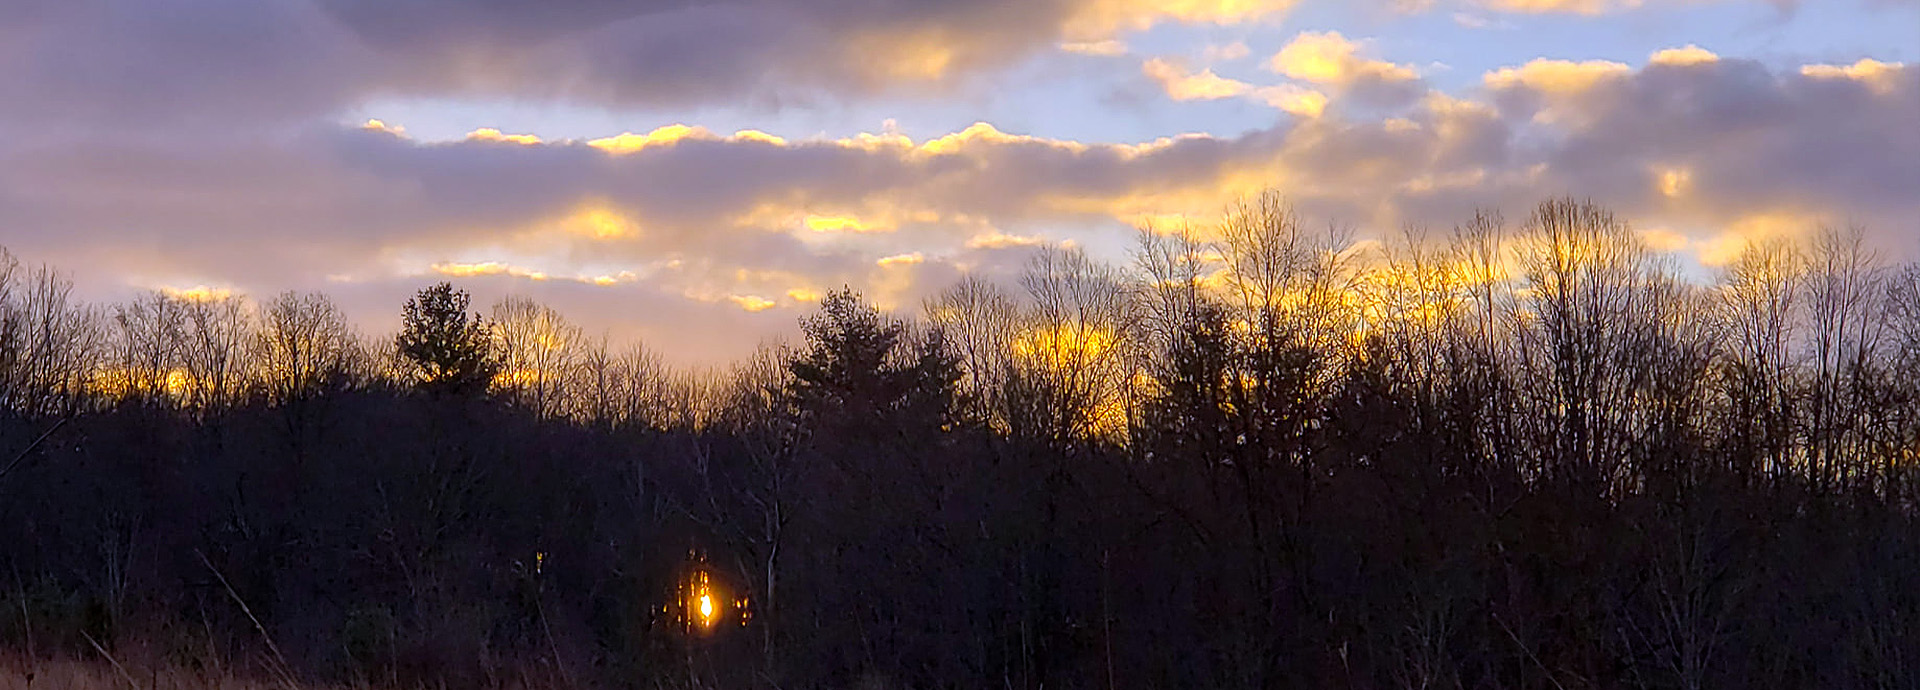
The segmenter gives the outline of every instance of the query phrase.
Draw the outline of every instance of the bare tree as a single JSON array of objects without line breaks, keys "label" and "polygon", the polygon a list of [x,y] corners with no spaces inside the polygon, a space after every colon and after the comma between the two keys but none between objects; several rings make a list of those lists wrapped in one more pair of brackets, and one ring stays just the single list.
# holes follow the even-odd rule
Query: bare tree
[{"label": "bare tree", "polygon": [[145,293],[126,303],[112,307],[112,340],[113,367],[107,374],[108,388],[119,395],[155,400],[182,400],[191,394],[194,383],[185,373],[183,350],[186,310],[186,302],[156,291]]},{"label": "bare tree", "polygon": [[0,383],[6,403],[18,410],[32,415],[54,415],[72,411],[84,404],[96,387],[103,332],[99,311],[72,299],[72,282],[47,265],[24,271],[9,254],[0,257],[6,278],[0,288],[6,298],[0,301],[0,322],[6,330],[6,367],[0,370]]},{"label": "bare tree", "polygon": [[1126,340],[1135,330],[1136,309],[1129,280],[1113,267],[1095,263],[1079,250],[1048,248],[1035,253],[1020,281],[1031,302],[1010,345],[1013,368],[1008,385],[1007,416],[1016,434],[1028,434],[1062,443],[1116,437],[1127,425],[1126,387],[1137,366]]},{"label": "bare tree", "polygon": [[256,337],[251,310],[243,296],[219,296],[214,298],[186,300],[182,306],[185,313],[182,331],[181,363],[189,382],[185,404],[204,409],[218,409],[234,403],[246,382],[249,367],[247,360]]},{"label": "bare tree", "polygon": [[1535,471],[1605,488],[1626,479],[1625,452],[1634,440],[1623,413],[1634,395],[1653,372],[1641,355],[1656,345],[1661,306],[1670,286],[1662,280],[1637,236],[1603,207],[1567,199],[1544,202],[1528,221],[1528,243],[1520,257],[1529,294],[1520,303],[1523,327],[1518,330],[1523,371],[1539,380],[1532,406],[1533,417],[1546,423],[1533,437],[1552,440],[1535,458]]},{"label": "bare tree", "polygon": [[571,390],[583,342],[581,331],[552,308],[537,304],[527,297],[510,296],[493,305],[491,319],[493,335],[504,357],[501,386],[513,392],[519,401],[542,416],[557,416],[566,410],[566,402],[561,398]]},{"label": "bare tree", "polygon": [[1760,466],[1747,468],[1777,474],[1791,469],[1789,453],[1794,446],[1791,362],[1797,289],[1803,261],[1794,248],[1782,241],[1748,245],[1724,270],[1719,283],[1719,319],[1726,329],[1726,394],[1730,398],[1726,423],[1731,426],[1729,437],[1743,447],[1736,457],[1756,459]]},{"label": "bare tree", "polygon": [[1012,367],[1010,355],[1020,317],[1018,304],[1012,296],[998,286],[974,276],[966,276],[958,283],[929,300],[924,309],[929,321],[942,330],[949,344],[958,356],[964,375],[960,383],[961,403],[972,417],[1004,431],[1006,423],[1002,396]]},{"label": "bare tree", "polygon": [[281,401],[307,400],[317,395],[328,385],[330,379],[344,374],[354,345],[351,333],[340,310],[326,297],[318,293],[295,293],[290,291],[281,294],[263,306],[261,323],[254,345],[260,380],[270,399]]},{"label": "bare tree", "polygon": [[605,336],[581,348],[578,355],[577,374],[573,381],[574,390],[565,396],[572,401],[572,413],[586,422],[608,429],[630,426],[658,429],[678,428],[691,429],[694,425],[674,393],[675,378],[658,354],[636,342],[619,351],[610,350]]},{"label": "bare tree", "polygon": [[1870,404],[1880,365],[1879,350],[1884,329],[1883,302],[1886,296],[1885,271],[1877,255],[1865,245],[1863,230],[1857,227],[1842,231],[1824,227],[1814,238],[1801,284],[1807,313],[1806,355],[1812,362],[1810,388],[1807,400],[1808,470],[1817,481],[1853,485],[1872,480],[1873,468],[1866,465],[1863,451]]}]

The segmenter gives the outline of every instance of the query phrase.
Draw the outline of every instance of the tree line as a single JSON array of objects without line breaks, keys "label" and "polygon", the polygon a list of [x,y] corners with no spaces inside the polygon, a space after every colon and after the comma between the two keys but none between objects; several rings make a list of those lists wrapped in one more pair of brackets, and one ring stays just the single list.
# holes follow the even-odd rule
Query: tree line
[{"label": "tree line", "polygon": [[1206,227],[1143,229],[1130,265],[1106,265],[1070,249],[1038,249],[1013,286],[970,277],[927,300],[916,319],[882,311],[847,288],[824,296],[794,345],[770,345],[726,369],[692,373],[588,335],[553,309],[513,296],[478,314],[465,293],[442,282],[408,300],[397,336],[362,338],[323,295],[287,293],[257,304],[236,296],[148,294],[121,305],[80,304],[58,272],[0,255],[0,498],[1,641],[31,658],[134,653],[180,665],[304,682],[509,687],[1210,687],[1495,688],[1912,687],[1920,670],[1920,539],[1913,517],[1920,408],[1920,268],[1885,261],[1858,230],[1822,229],[1799,241],[1755,242],[1711,276],[1690,275],[1603,207],[1568,199],[1547,200],[1515,224],[1487,211],[1451,229],[1362,243],[1311,225],[1273,193],[1240,204]]}]

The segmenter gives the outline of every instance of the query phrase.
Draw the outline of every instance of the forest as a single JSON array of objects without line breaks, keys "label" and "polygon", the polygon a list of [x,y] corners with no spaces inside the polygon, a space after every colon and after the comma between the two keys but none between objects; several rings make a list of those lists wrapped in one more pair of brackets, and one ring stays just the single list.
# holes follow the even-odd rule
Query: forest
[{"label": "forest", "polygon": [[231,679],[284,688],[1908,688],[1920,686],[1920,267],[1895,264],[1860,229],[1808,228],[1801,238],[1756,239],[1719,267],[1687,269],[1605,208],[1579,199],[1550,199],[1510,220],[1489,210],[1450,227],[1358,242],[1267,193],[1190,227],[1142,229],[1129,263],[1104,264],[1073,248],[1037,248],[1016,282],[967,277],[906,314],[879,309],[852,288],[826,294],[794,340],[725,367],[697,371],[587,333],[550,307],[513,296],[483,309],[453,284],[427,285],[402,305],[399,334],[360,334],[324,294],[265,297],[152,292],[120,304],[85,304],[60,270],[0,252],[0,673],[15,687],[59,687],[45,669],[68,662],[96,663],[115,688],[196,687],[180,678]]}]

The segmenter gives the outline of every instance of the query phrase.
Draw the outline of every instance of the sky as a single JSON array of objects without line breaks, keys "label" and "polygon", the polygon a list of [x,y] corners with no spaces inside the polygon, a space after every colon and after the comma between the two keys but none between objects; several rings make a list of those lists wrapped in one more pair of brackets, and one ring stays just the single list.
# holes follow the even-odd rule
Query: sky
[{"label": "sky", "polygon": [[1545,198],[1570,194],[1612,207],[1656,249],[1706,274],[1748,242],[1856,224],[1891,258],[1920,258],[1920,0],[144,0],[0,0],[0,244],[25,261],[63,268],[89,299],[123,300],[143,290],[222,292],[267,297],[287,290],[327,292],[366,333],[391,333],[407,296],[441,279],[473,292],[477,309],[509,294],[529,296],[612,341],[640,341],[676,363],[720,363],[792,332],[822,293],[846,285],[903,314],[968,273],[1008,281],[1039,246],[1070,244],[1108,261],[1124,261],[1141,225],[1204,227],[1236,200],[1273,189],[1311,222],[1342,227],[1362,241],[1420,228],[1443,231],[1489,208],[1518,220]]}]

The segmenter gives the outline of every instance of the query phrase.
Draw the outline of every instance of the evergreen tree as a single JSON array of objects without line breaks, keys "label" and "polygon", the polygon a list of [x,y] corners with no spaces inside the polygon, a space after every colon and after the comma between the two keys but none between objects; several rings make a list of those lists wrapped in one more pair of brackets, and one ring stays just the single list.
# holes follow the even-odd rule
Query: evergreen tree
[{"label": "evergreen tree", "polygon": [[469,294],[443,282],[422,290],[406,303],[403,312],[403,327],[396,340],[398,353],[412,365],[416,382],[423,389],[439,393],[482,393],[501,368],[500,356],[492,340],[489,326],[478,314],[468,312]]},{"label": "evergreen tree", "polygon": [[948,350],[944,337],[935,330],[917,343],[911,342],[905,323],[884,314],[845,287],[824,297],[820,312],[802,321],[810,347],[788,364],[794,379],[791,391],[802,409],[819,417],[849,420],[887,418],[913,428],[938,427],[948,422],[952,411],[955,387],[960,376],[957,360]]}]

